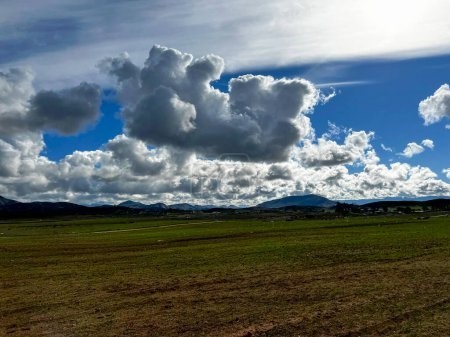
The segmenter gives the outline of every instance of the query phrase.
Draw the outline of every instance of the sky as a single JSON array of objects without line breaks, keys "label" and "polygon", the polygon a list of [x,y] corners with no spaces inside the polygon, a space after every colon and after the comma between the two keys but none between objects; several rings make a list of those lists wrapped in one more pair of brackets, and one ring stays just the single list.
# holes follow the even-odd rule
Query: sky
[{"label": "sky", "polygon": [[449,2],[442,0],[417,1],[355,0],[327,1],[323,0],[239,1],[105,1],[8,0],[0,2],[0,188],[1,196],[23,201],[37,200],[70,201],[84,204],[115,203],[130,199],[143,202],[252,205],[278,197],[314,193],[338,200],[378,199],[392,197],[450,196],[450,39]]}]

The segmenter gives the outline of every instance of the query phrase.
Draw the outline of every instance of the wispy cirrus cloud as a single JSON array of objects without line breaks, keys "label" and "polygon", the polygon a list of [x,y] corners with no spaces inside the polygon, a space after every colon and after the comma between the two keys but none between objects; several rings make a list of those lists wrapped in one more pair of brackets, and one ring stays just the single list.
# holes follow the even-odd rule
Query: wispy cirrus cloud
[{"label": "wispy cirrus cloud", "polygon": [[[30,64],[40,76],[40,81],[51,82],[66,80],[77,77],[75,81],[92,79],[96,71],[91,66],[92,60],[127,51],[140,63],[147,48],[157,42],[190,51],[197,56],[213,52],[227,59],[228,71],[275,66],[373,58],[403,58],[444,53],[450,51],[447,33],[450,4],[444,0],[415,1],[399,0],[394,2],[386,0],[343,0],[335,2],[324,0],[275,1],[233,0],[225,2],[196,0],[187,2],[173,1],[95,1],[45,0],[37,2],[19,1],[3,1],[0,5],[2,16],[0,22],[0,64],[7,65]],[[73,69],[83,69],[83,75]],[[335,86],[347,84],[335,82]],[[48,71],[51,67],[57,71]]]},{"label": "wispy cirrus cloud", "polygon": [[381,147],[384,151],[389,152],[393,152],[393,149],[390,147],[386,146],[383,144],[381,144]]}]

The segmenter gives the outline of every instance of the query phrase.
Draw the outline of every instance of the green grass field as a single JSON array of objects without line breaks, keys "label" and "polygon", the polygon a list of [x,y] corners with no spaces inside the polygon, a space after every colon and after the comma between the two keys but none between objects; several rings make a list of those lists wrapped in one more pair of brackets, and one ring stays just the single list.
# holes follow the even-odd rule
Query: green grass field
[{"label": "green grass field", "polygon": [[436,217],[418,221],[414,216],[397,216],[322,220],[279,221],[275,220],[180,220],[128,219],[124,218],[9,222],[0,222],[0,335],[13,336],[378,336],[450,336],[450,218]]}]

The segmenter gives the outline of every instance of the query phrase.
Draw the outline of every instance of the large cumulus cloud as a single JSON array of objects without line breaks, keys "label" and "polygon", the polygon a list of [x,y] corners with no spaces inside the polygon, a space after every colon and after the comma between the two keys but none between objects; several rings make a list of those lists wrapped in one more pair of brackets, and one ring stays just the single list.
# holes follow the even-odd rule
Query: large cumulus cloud
[{"label": "large cumulus cloud", "polygon": [[101,94],[98,85],[83,83],[75,87],[59,91],[40,91],[36,95],[32,83],[34,76],[31,71],[24,69],[12,69],[5,73],[0,72],[0,130],[2,135],[12,135],[25,132],[36,132],[51,131],[65,135],[76,134],[98,119]]},{"label": "large cumulus cloud", "polygon": [[275,79],[270,76],[246,75],[231,79],[227,93],[219,91],[211,85],[212,81],[219,79],[224,67],[224,62],[219,56],[209,55],[195,59],[190,55],[166,47],[154,46],[151,50],[142,70],[130,62],[126,53],[118,57],[103,60],[100,64],[100,68],[117,78],[120,86],[119,95],[125,107],[123,113],[126,131],[129,135],[156,146],[166,145],[203,154],[207,156],[217,157],[225,153],[244,153],[253,161],[266,161],[270,162],[286,160],[293,145],[312,134],[309,118],[304,115],[321,99],[318,90],[308,81],[301,79]]}]

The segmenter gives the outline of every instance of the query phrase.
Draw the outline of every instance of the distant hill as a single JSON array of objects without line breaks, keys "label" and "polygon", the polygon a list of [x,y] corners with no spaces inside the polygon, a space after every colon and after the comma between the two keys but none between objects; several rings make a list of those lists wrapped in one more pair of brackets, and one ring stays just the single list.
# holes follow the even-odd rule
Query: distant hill
[{"label": "distant hill", "polygon": [[233,205],[224,206],[210,205],[196,205],[185,203],[182,203],[178,204],[173,204],[168,206],[168,208],[172,210],[189,211],[200,211],[204,210],[221,209],[235,209],[240,208]]},{"label": "distant hill", "polygon": [[183,203],[168,205],[164,203],[145,204],[128,200],[119,204],[119,206],[136,209],[147,210],[159,211],[168,210],[191,211],[206,210],[216,208],[219,206],[211,205],[194,205],[187,203]]},{"label": "distant hill", "polygon": [[376,203],[381,202],[420,202],[438,199],[450,199],[450,197],[440,196],[425,196],[423,197],[389,197],[381,199],[369,199],[347,200],[335,200],[338,202],[348,204],[360,205],[364,205]]},{"label": "distant hill", "polygon": [[0,196],[0,207],[14,204],[18,203],[17,201],[9,199],[3,198],[5,197]]},{"label": "distant hill", "polygon": [[290,196],[265,202],[258,205],[255,207],[261,208],[272,209],[290,207],[315,207],[328,208],[336,206],[337,203],[319,195],[309,194],[310,195],[298,196]]},{"label": "distant hill", "polygon": [[201,206],[188,204],[189,203],[181,203],[177,204],[174,204],[169,206],[170,209],[185,211],[192,211],[206,209]]},{"label": "distant hill", "polygon": [[132,200],[127,200],[127,201],[120,203],[118,206],[130,208],[137,209],[145,209],[149,206],[144,204],[143,203],[131,201]]},{"label": "distant hill", "polygon": [[168,209],[168,207],[166,204],[162,203],[149,204],[145,204],[138,202],[136,202],[129,200],[119,204],[118,206],[130,208],[134,209],[147,210],[155,210],[155,211]]},{"label": "distant hill", "polygon": [[0,218],[24,218],[41,217],[75,215],[102,215],[125,214],[129,214],[131,209],[117,206],[107,206],[89,207],[67,202],[19,202],[5,198],[0,196]]},{"label": "distant hill", "polygon": [[44,216],[48,215],[71,214],[84,214],[86,209],[90,209],[88,207],[82,206],[76,204],[64,202],[32,202],[28,203],[16,202],[3,203],[0,207],[0,214],[6,217],[13,216],[23,216],[27,217],[32,216]]},{"label": "distant hill", "polygon": [[410,200],[400,201],[381,201],[369,203],[363,205],[360,207],[367,208],[400,207],[405,207],[424,206],[433,208],[446,209],[450,208],[450,199],[441,198],[437,199],[422,201],[414,201]]},{"label": "distant hill", "polygon": [[167,204],[161,203],[153,203],[155,204],[151,204],[147,205],[147,209],[154,210],[165,210],[169,209],[169,206],[165,205]]}]

